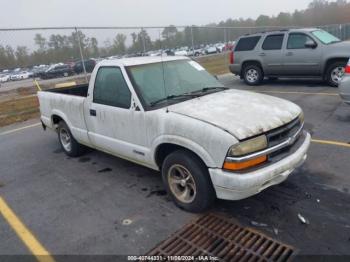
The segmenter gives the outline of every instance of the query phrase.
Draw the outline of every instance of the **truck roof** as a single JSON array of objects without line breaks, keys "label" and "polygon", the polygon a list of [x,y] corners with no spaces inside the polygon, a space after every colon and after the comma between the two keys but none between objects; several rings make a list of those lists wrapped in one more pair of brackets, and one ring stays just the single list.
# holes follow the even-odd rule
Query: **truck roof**
[{"label": "truck roof", "polygon": [[146,56],[144,57],[135,57],[118,59],[104,60],[99,63],[100,65],[105,66],[119,65],[124,66],[130,66],[146,64],[156,63],[172,61],[182,60],[186,60],[190,59],[184,56],[162,56],[164,57],[159,56],[149,57],[151,56]]}]

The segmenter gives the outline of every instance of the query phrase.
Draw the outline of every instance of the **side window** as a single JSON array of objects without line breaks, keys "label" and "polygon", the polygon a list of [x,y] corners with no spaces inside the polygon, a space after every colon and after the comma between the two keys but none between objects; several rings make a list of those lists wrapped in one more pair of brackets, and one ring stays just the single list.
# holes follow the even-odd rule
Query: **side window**
[{"label": "side window", "polygon": [[101,104],[123,108],[130,108],[131,102],[131,94],[125,81],[120,68],[114,67],[102,67],[98,70],[95,82],[93,94],[93,102],[96,103]]},{"label": "side window", "polygon": [[261,37],[262,36],[255,36],[251,37],[247,37],[241,38],[236,46],[235,51],[249,51],[255,49],[255,48]]},{"label": "side window", "polygon": [[314,40],[305,34],[301,33],[292,33],[294,34],[289,34],[288,42],[287,45],[287,49],[304,49],[306,48],[305,45],[307,41],[313,41],[314,43]]},{"label": "side window", "polygon": [[266,37],[262,46],[262,49],[267,50],[280,50],[282,47],[284,36],[284,34],[279,34],[281,35],[270,35]]}]

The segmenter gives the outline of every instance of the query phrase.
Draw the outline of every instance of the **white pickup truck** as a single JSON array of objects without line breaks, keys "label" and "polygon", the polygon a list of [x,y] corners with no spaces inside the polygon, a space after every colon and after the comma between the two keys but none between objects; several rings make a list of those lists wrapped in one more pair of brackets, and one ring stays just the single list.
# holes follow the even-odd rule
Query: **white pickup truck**
[{"label": "white pickup truck", "polygon": [[185,57],[142,57],[102,61],[97,65],[92,73],[89,85],[82,85],[69,88],[47,90],[38,93],[43,126],[56,130],[63,150],[70,156],[80,156],[85,146],[97,149],[148,167],[152,169],[161,171],[164,184],[168,192],[178,206],[188,211],[199,212],[207,208],[215,199],[237,200],[249,197],[285,180],[291,172],[305,161],[311,137],[303,128],[304,122],[302,110],[296,105],[290,102],[270,96],[226,88],[197,63]]}]

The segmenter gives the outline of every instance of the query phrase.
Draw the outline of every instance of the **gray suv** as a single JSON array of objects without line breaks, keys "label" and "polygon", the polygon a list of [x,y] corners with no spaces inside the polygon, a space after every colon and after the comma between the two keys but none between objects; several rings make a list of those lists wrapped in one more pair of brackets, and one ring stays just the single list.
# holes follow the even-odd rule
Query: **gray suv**
[{"label": "gray suv", "polygon": [[298,77],[302,78],[309,77],[321,77],[332,86],[337,86],[344,73],[344,68],[350,56],[350,42],[343,42],[336,37],[323,30],[315,28],[308,28],[306,29],[293,29],[253,34],[240,37],[230,58],[231,62],[229,67],[231,72],[241,77],[249,85],[259,85],[265,77],[272,79],[276,79],[279,77]]}]

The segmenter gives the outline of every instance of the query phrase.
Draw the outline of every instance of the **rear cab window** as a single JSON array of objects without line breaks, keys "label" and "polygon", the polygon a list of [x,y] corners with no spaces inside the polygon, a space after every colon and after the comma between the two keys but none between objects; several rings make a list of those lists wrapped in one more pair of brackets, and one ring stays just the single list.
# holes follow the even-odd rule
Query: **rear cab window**
[{"label": "rear cab window", "polygon": [[275,35],[270,35],[266,36],[266,37],[263,43],[262,48],[264,50],[281,50],[282,48],[284,38],[284,34],[273,34]]},{"label": "rear cab window", "polygon": [[257,44],[261,38],[261,36],[252,36],[250,37],[242,37],[237,44],[235,49],[236,53],[238,51],[249,51],[254,50]]}]

